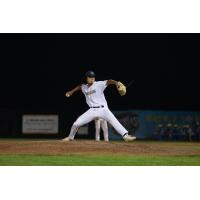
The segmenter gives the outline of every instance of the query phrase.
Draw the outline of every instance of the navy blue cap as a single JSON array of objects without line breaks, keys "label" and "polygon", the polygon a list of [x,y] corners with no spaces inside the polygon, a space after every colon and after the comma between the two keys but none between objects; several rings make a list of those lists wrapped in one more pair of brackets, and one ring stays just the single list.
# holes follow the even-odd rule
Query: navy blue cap
[{"label": "navy blue cap", "polygon": [[85,76],[90,78],[94,78],[95,76],[95,75],[94,71],[89,70],[91,71],[86,72]]}]

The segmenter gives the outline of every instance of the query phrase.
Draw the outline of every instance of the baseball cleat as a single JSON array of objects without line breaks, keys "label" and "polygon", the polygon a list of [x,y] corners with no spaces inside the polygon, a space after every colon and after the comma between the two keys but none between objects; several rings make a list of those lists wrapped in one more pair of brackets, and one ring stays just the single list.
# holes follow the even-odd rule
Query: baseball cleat
[{"label": "baseball cleat", "polygon": [[72,141],[75,140],[68,137],[65,138],[61,140],[64,142]]},{"label": "baseball cleat", "polygon": [[126,141],[127,142],[132,141],[136,139],[136,137],[128,135],[127,133],[123,138],[125,142]]}]

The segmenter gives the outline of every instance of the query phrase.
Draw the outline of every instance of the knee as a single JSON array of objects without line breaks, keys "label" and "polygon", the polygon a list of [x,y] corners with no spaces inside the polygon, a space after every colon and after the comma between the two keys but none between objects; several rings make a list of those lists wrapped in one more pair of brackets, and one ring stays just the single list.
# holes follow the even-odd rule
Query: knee
[{"label": "knee", "polygon": [[75,128],[79,128],[80,126],[80,125],[76,120],[73,124],[74,129]]}]

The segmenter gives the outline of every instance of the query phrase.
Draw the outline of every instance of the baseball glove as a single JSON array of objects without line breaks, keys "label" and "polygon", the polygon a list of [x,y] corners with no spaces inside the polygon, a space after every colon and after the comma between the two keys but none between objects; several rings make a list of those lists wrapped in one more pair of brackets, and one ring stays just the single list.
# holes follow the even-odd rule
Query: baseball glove
[{"label": "baseball glove", "polygon": [[117,89],[120,95],[123,96],[126,94],[126,87],[123,83],[119,82],[117,84]]}]

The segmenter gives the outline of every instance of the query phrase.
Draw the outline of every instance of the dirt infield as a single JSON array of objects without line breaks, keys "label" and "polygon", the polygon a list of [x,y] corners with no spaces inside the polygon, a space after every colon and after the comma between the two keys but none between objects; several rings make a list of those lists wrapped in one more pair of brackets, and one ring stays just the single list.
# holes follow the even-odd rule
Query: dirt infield
[{"label": "dirt infield", "polygon": [[178,142],[157,142],[141,141],[129,142],[129,143],[121,141],[122,142],[96,142],[92,140],[78,140],[71,142],[62,142],[59,140],[42,140],[20,139],[15,140],[13,139],[0,139],[0,155],[7,154],[24,154],[47,155],[59,155],[82,154],[116,154],[141,155],[167,155],[165,156],[174,155],[200,155],[200,143]]}]

